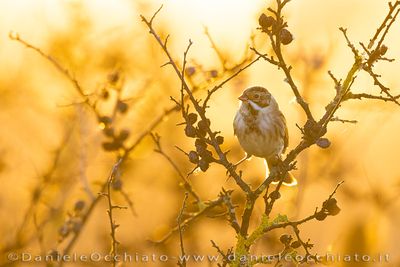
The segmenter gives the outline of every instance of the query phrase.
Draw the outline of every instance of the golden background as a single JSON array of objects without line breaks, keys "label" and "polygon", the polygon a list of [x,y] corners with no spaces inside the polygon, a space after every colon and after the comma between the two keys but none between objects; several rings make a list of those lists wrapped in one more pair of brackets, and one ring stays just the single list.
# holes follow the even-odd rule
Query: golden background
[{"label": "golden background", "polygon": [[[215,84],[222,79],[209,77],[211,70],[222,71],[220,61],[204,32],[205,26],[226,60],[233,66],[243,58],[252,35],[258,48],[265,51],[266,43],[257,28],[258,17],[271,3],[267,1],[222,0],[128,1],[6,0],[0,2],[0,145],[1,217],[0,230],[2,251],[23,242],[21,250],[36,253],[58,249],[58,231],[77,200],[90,201],[84,189],[88,184],[95,195],[100,189],[99,184],[106,179],[116,156],[101,149],[104,137],[93,113],[80,103],[80,98],[70,81],[45,59],[7,36],[11,30],[55,58],[74,75],[87,93],[96,92],[105,84],[110,73],[119,69],[124,80],[122,95],[130,109],[118,122],[118,127],[130,129],[129,142],[133,142],[166,108],[171,106],[170,96],[179,97],[180,82],[169,66],[159,68],[167,59],[138,15],[150,17],[160,5],[165,5],[154,23],[157,30],[163,37],[170,33],[169,48],[174,58],[180,62],[189,38],[193,41],[188,65],[200,64],[205,72],[196,67],[195,82]],[[399,156],[400,108],[394,104],[367,100],[345,102],[339,112],[340,117],[359,121],[355,124],[330,123],[327,136],[333,144],[326,150],[313,146],[299,156],[295,174],[300,182],[298,187],[285,189],[273,212],[286,214],[291,218],[301,218],[309,214],[328,196],[339,181],[345,181],[337,196],[342,213],[323,222],[313,221],[302,226],[302,236],[310,238],[315,245],[313,252],[390,254],[390,266],[400,266],[398,240],[400,179]],[[351,66],[354,57],[337,27],[347,27],[350,38],[356,43],[369,40],[388,11],[386,1],[364,0],[307,1],[293,0],[284,11],[296,40],[284,50],[289,63],[294,66],[293,76],[318,118],[324,113],[324,107],[334,95],[333,82],[326,73],[329,69],[338,77],[343,77]],[[118,250],[141,254],[179,254],[179,240],[176,234],[163,245],[156,245],[149,240],[158,240],[175,225],[183,197],[177,174],[163,157],[153,151],[154,144],[148,135],[131,154],[122,172],[123,186],[133,203],[136,216],[129,209],[116,211],[117,236],[121,244]],[[237,99],[243,89],[252,85],[263,85],[273,93],[287,119],[290,136],[289,150],[297,144],[301,137],[295,123],[304,124],[304,117],[280,71],[263,61],[259,61],[216,93],[210,103],[209,115],[214,129],[220,130],[225,138],[224,149],[230,149],[229,160],[238,161],[244,154],[233,134],[232,121],[239,103]],[[210,238],[226,249],[234,245],[236,236],[227,221],[203,216],[185,229],[184,236],[187,253],[216,254],[210,243]],[[82,232],[73,250],[80,253],[96,251],[107,253],[110,248],[109,226],[104,199],[96,208]],[[166,153],[172,157],[182,172],[187,173],[194,166],[173,146],[177,145],[187,151],[193,148],[192,140],[184,136],[179,113],[172,113],[156,129]],[[212,166],[207,173],[197,173],[189,178],[202,199],[215,199],[221,189],[237,189],[232,179],[227,181],[221,166]],[[395,92],[399,92],[399,61],[378,64],[377,72],[382,74],[382,80]],[[261,159],[253,159],[242,166],[246,180],[256,187],[264,176],[264,166]],[[397,21],[387,38],[388,56],[399,59],[400,51],[399,25]],[[354,87],[356,91],[380,94],[369,77],[361,73]],[[62,146],[63,150],[50,182],[43,188],[44,176],[53,164],[55,152]],[[278,239],[278,234],[261,241],[255,248],[258,253],[269,252],[276,245],[270,239]],[[261,200],[255,208],[253,219],[254,225],[264,211]],[[333,266],[384,266],[376,263],[338,263]],[[115,192],[114,201],[122,206],[126,205],[124,198]],[[32,206],[34,190],[41,190],[40,200]],[[105,115],[111,109],[106,103],[99,108]],[[233,200],[243,205],[244,197],[238,194]],[[35,221],[40,222],[47,219],[44,228],[35,227]],[[61,145],[69,131],[70,136],[65,145]],[[177,262],[170,262],[164,266],[173,266]]]}]

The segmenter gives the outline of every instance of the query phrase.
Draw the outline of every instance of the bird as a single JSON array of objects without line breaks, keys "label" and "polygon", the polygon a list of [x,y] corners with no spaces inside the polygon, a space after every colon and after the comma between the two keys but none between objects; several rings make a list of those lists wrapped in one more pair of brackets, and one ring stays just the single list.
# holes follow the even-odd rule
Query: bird
[{"label": "bird", "polygon": [[[281,156],[287,149],[289,140],[288,131],[286,120],[283,114],[280,110],[277,102],[270,92],[265,88],[261,86],[254,86],[244,90],[241,96],[238,98],[241,102],[239,109],[238,109],[233,122],[234,133],[238,140],[240,145],[246,153],[245,157],[235,164],[235,167],[253,156],[261,158],[264,158],[269,170],[276,165]],[[288,186],[295,186],[298,180],[288,171],[281,184]]]}]

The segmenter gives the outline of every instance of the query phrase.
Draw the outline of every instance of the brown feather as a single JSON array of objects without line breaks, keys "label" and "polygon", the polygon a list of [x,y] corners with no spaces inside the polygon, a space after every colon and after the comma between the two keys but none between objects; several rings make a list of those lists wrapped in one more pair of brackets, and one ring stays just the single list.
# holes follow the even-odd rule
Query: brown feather
[{"label": "brown feather", "polygon": [[[263,87],[256,86],[246,89],[239,99],[243,101],[235,117],[233,125],[234,129],[234,133],[237,137],[241,146],[246,152],[246,154],[266,159],[269,168],[277,164],[277,161],[286,150],[288,146],[289,139],[288,130],[285,117],[279,109],[279,106],[273,96]],[[289,172],[284,181],[284,185],[292,185],[296,184],[295,178]]]}]

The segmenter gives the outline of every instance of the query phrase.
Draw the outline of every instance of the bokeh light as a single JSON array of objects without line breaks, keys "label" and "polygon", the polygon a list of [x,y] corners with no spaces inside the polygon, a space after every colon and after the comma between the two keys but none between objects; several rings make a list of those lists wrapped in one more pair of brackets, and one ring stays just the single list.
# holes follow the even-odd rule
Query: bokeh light
[{"label": "bokeh light", "polygon": [[[47,252],[64,249],[66,242],[59,240],[60,229],[72,215],[77,201],[83,200],[87,206],[98,194],[114,163],[117,152],[109,152],[101,145],[108,139],[103,133],[108,124],[99,120],[97,115],[107,116],[113,113],[113,101],[120,98],[128,107],[126,111],[114,114],[116,131],[128,130],[127,146],[141,141],[129,157],[120,173],[124,191],[115,193],[115,203],[129,208],[115,211],[115,220],[120,225],[117,232],[121,250],[134,254],[180,254],[179,237],[176,233],[162,245],[150,241],[159,240],[175,226],[184,195],[179,175],[165,158],[154,150],[155,144],[149,135],[141,136],[159,117],[161,122],[153,131],[160,135],[162,147],[185,175],[194,168],[176,145],[186,151],[193,149],[193,141],[184,135],[181,115],[174,111],[162,116],[173,104],[169,97],[179,98],[180,82],[170,66],[159,67],[167,62],[167,58],[148,31],[140,16],[150,17],[163,3],[163,8],[153,24],[163,38],[170,34],[168,46],[174,59],[182,66],[183,54],[190,38],[193,42],[188,62],[194,73],[189,82],[199,86],[198,97],[204,99],[207,91],[227,77],[228,69],[253,53],[248,47],[255,46],[260,51],[270,53],[267,39],[257,29],[259,15],[276,1],[214,0],[146,0],[90,1],[60,0],[20,1],[0,0],[0,121],[0,177],[3,189],[0,198],[2,265],[9,251]],[[326,151],[314,146],[299,156],[295,174],[299,181],[299,187],[284,189],[274,211],[298,219],[311,214],[341,180],[346,181],[337,193],[341,213],[322,222],[314,221],[301,227],[302,235],[310,238],[315,252],[391,254],[388,265],[344,263],[332,266],[400,266],[400,256],[397,246],[398,241],[400,173],[398,163],[400,119],[398,105],[371,100],[344,103],[337,115],[345,119],[358,120],[356,124],[330,123],[327,136],[332,144]],[[336,92],[327,71],[331,70],[337,77],[343,77],[351,67],[353,56],[338,28],[344,26],[353,42],[368,42],[387,13],[386,1],[364,0],[308,1],[292,0],[284,12],[295,40],[284,52],[287,60],[293,67],[293,77],[318,118],[325,112],[324,108]],[[305,119],[281,71],[264,61],[259,61],[229,82],[212,97],[208,113],[212,126],[225,137],[223,148],[230,151],[229,158],[233,163],[243,157],[244,153],[233,134],[232,121],[239,104],[237,98],[246,86],[259,85],[267,87],[274,95],[287,119],[290,136],[289,150],[302,139],[296,124],[302,125]],[[209,240],[214,240],[225,250],[236,243],[235,233],[217,210],[207,216],[201,216],[184,231],[187,253],[217,254]],[[72,250],[79,253],[110,252],[110,241],[106,199],[101,199],[90,216]],[[233,199],[242,212],[245,198],[221,166],[212,166],[206,173],[197,172],[190,176],[190,181],[203,200],[216,199],[222,187],[234,190]],[[399,92],[400,84],[398,77],[400,48],[399,24],[397,20],[385,42],[389,49],[386,55],[397,60],[378,64],[376,70],[395,96]],[[9,32],[17,33],[65,68],[66,73],[77,80],[100,114],[95,114],[67,76],[44,57],[9,38]],[[241,165],[248,183],[256,187],[265,175],[263,160],[255,158]],[[380,91],[368,75],[360,74],[353,91],[379,95]],[[280,232],[262,239],[254,248],[254,253],[271,253],[277,249]],[[261,199],[256,204],[250,227],[255,227],[265,209]],[[176,266],[175,261],[148,266]],[[121,75],[113,82],[115,74]],[[69,266],[85,266],[74,263]]]}]

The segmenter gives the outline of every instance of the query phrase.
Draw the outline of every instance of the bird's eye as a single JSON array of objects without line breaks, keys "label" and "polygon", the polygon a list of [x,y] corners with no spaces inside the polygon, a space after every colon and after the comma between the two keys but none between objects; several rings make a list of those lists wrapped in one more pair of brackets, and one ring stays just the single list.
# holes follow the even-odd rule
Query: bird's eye
[{"label": "bird's eye", "polygon": [[255,99],[258,99],[259,97],[258,93],[257,95],[256,93],[254,96]]}]

